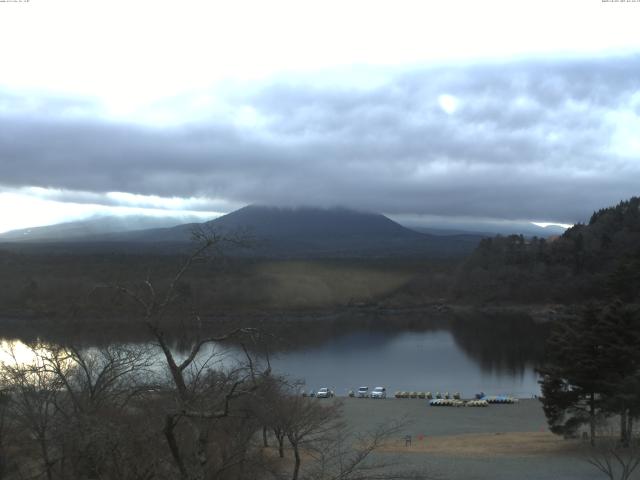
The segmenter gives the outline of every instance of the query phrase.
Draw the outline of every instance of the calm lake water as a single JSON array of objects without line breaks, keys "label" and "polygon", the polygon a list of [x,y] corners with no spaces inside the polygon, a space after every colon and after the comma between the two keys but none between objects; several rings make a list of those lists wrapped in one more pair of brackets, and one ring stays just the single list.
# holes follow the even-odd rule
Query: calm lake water
[{"label": "calm lake water", "polygon": [[[454,317],[435,320],[428,317],[392,319],[387,318],[369,319],[340,318],[332,321],[294,322],[279,331],[280,345],[271,349],[270,359],[274,372],[286,376],[292,381],[303,380],[307,391],[327,386],[341,396],[361,386],[385,386],[390,394],[396,391],[460,392],[467,398],[481,391],[490,394],[507,394],[527,398],[539,393],[535,366],[542,361],[548,326],[537,324],[526,317],[480,316]],[[230,360],[243,358],[242,350],[229,344],[210,347],[221,354],[221,366],[228,365]],[[82,336],[74,341],[87,348],[100,342],[99,338]],[[117,339],[102,339],[102,343],[138,343],[142,340],[125,337]],[[52,341],[68,341],[65,334]],[[24,341],[35,338],[24,336]],[[3,342],[5,348],[12,343]]]},{"label": "calm lake water", "polygon": [[540,392],[533,362],[526,362],[516,368],[502,368],[484,365],[464,350],[456,341],[451,331],[428,331],[424,332],[404,332],[392,335],[382,332],[360,332],[333,339],[320,346],[278,355],[271,361],[275,371],[286,375],[292,379],[303,379],[307,390],[315,390],[324,386],[330,387],[339,395],[345,395],[351,389],[356,389],[360,386],[385,386],[391,394],[397,390],[443,392],[460,392],[467,397],[482,391],[488,394],[510,394],[520,397],[529,397]]}]

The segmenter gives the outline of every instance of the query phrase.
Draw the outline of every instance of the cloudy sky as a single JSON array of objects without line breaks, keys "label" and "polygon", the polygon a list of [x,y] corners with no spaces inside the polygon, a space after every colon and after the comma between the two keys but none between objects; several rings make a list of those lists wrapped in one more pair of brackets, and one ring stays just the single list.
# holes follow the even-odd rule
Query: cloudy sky
[{"label": "cloudy sky", "polygon": [[640,193],[640,3],[595,0],[426,2],[420,1],[282,1],[256,2],[30,0],[20,1],[0,1],[0,231],[82,218],[99,213],[189,214],[209,218],[248,204],[345,206],[425,221],[531,221],[569,224],[587,219],[593,210]]}]

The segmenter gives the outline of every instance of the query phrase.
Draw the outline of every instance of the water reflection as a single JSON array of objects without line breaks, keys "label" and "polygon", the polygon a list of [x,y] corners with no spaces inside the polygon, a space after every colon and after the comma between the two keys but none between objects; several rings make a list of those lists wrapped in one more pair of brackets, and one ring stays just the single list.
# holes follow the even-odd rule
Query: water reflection
[{"label": "water reflection", "polygon": [[528,397],[538,392],[537,379],[532,364],[521,369],[517,373],[484,369],[482,365],[460,348],[451,331],[427,331],[423,332],[404,332],[390,336],[381,332],[360,332],[341,337],[322,346],[278,355],[272,362],[275,370],[285,372],[292,378],[303,378],[310,389],[316,389],[322,386],[332,387],[339,394],[345,394],[361,385],[373,386],[383,385],[391,390],[455,392],[459,391],[468,396],[481,391],[493,393],[508,393],[522,397]]},{"label": "water reflection", "polygon": [[[544,341],[549,327],[535,323],[527,316],[466,314],[436,316],[424,314],[366,312],[357,314],[334,315],[328,318],[303,319],[290,317],[257,322],[256,326],[269,333],[268,342],[250,345],[255,355],[269,351],[274,371],[306,382],[308,390],[328,385],[341,394],[361,385],[384,385],[390,390],[461,392],[468,396],[480,391],[530,396],[539,392],[534,367],[542,360]],[[107,332],[84,328],[81,335],[63,331],[48,331],[43,328],[36,337],[33,330],[26,332],[14,331],[12,337],[25,342],[42,341],[88,348],[112,343],[123,344],[151,344],[152,340],[143,329],[111,329]],[[203,352],[203,357],[218,351],[217,366],[224,368],[244,359],[244,351],[232,344],[212,345]],[[174,349],[178,356],[185,356],[190,344],[189,332],[174,332]],[[11,346],[18,358],[29,355],[30,349],[22,342],[5,343],[1,344],[0,361],[6,360],[6,352]],[[228,329],[228,325],[209,323],[210,332]],[[158,351],[158,365],[164,359]]]},{"label": "water reflection", "polygon": [[477,362],[485,372],[493,372],[497,374],[523,375],[533,367],[541,363],[544,357],[544,346],[546,338],[550,331],[550,324],[541,324],[524,315],[478,315],[454,318],[451,324],[451,331],[456,343],[463,351]]}]

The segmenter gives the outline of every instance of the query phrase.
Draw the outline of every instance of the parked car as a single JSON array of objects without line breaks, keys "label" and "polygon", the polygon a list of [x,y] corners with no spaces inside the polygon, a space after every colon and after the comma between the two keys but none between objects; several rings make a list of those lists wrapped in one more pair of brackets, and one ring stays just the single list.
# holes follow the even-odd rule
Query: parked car
[{"label": "parked car", "polygon": [[359,388],[357,392],[357,397],[360,398],[365,398],[369,397],[369,390],[368,386],[359,387]]},{"label": "parked car", "polygon": [[330,388],[324,387],[322,388],[321,388],[317,391],[316,396],[318,398],[330,398],[334,396],[334,392],[329,389]]},{"label": "parked car", "polygon": [[374,399],[385,399],[386,397],[386,389],[385,387],[377,386],[379,387],[375,387],[371,393],[371,398]]}]

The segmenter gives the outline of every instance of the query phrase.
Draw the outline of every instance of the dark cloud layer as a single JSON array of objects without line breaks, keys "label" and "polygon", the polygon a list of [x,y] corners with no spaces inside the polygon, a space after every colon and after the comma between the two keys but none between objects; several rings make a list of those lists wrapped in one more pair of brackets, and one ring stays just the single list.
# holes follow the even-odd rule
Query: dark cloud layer
[{"label": "dark cloud layer", "polygon": [[[616,112],[626,111],[627,117],[640,122],[640,56],[612,58],[569,60],[544,60],[420,70],[400,73],[382,86],[366,89],[310,86],[302,82],[272,84],[245,96],[236,95],[237,107],[251,107],[261,121],[257,126],[242,126],[232,121],[212,120],[176,127],[156,128],[110,122],[68,112],[91,109],[81,101],[54,99],[27,103],[14,96],[0,94],[0,184],[11,187],[38,186],[97,193],[115,191],[166,196],[202,196],[244,203],[342,205],[399,214],[459,215],[511,219],[551,220],[568,223],[583,220],[592,210],[640,192],[640,148],[625,147],[624,124],[616,123]],[[441,108],[437,98],[444,93],[457,98],[458,109],[450,115]]]}]

